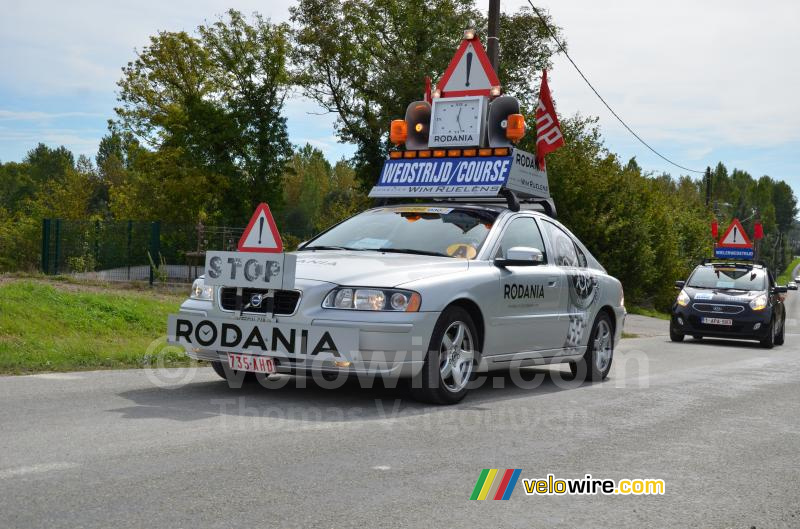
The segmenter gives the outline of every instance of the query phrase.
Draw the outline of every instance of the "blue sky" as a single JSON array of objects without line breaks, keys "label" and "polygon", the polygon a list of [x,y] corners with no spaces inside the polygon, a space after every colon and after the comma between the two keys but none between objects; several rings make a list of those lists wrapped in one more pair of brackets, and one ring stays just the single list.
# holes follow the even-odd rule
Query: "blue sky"
[{"label": "blue sky", "polygon": [[[800,34],[795,27],[800,18],[800,2],[775,0],[765,3],[707,0],[702,2],[679,0],[672,2],[623,0],[611,3],[541,0],[537,5],[549,9],[566,37],[571,55],[617,112],[652,145],[682,165],[702,169],[721,160],[727,165],[789,181],[800,196],[800,68],[795,67],[800,51]],[[40,141],[55,146],[63,144],[78,154],[94,155],[99,140],[106,131],[106,121],[114,116],[115,90],[121,67],[159,30],[191,30],[232,7],[248,13],[256,10],[276,21],[287,20],[290,1],[140,0],[136,2],[91,0],[71,2],[35,0],[6,2],[0,22],[0,151],[0,161],[18,161]],[[560,113],[598,115],[607,146],[626,160],[634,155],[645,170],[681,173],[642,147],[617,123],[563,58],[557,58],[549,80]],[[352,154],[353,146],[337,143],[333,128],[334,117],[316,115],[320,110],[296,93],[285,106],[291,141],[319,146],[332,161]],[[512,11],[525,4],[524,0],[502,0],[503,10]]]}]

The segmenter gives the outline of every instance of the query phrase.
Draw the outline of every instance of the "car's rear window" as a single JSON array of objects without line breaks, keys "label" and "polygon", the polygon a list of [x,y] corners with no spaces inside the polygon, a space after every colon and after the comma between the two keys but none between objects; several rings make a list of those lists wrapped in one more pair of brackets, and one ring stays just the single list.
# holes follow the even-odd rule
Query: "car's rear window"
[{"label": "car's rear window", "polygon": [[722,289],[753,291],[766,289],[766,275],[763,269],[755,268],[731,267],[717,267],[706,266],[702,267],[698,267],[692,274],[686,286],[697,288]]}]

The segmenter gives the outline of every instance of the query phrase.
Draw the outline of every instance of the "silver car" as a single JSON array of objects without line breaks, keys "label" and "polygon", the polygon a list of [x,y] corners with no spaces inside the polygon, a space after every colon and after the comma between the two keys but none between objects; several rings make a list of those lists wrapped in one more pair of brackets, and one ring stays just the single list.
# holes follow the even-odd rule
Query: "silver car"
[{"label": "silver car", "polygon": [[[452,404],[465,397],[471,377],[479,372],[553,363],[568,363],[575,377],[597,381],[609,375],[615,346],[621,337],[626,312],[620,281],[607,274],[604,268],[568,229],[530,203],[513,212],[506,204],[440,202],[428,204],[393,205],[369,209],[338,224],[300,246],[296,253],[295,289],[266,291],[251,289],[205,286],[202,279],[195,281],[192,297],[182,304],[180,314],[231,322],[234,342],[243,351],[270,358],[268,372],[286,373],[411,378],[415,397],[431,403]],[[236,360],[232,349],[205,348],[198,334],[183,343],[192,359],[210,361],[219,375],[228,378],[238,371],[265,371],[263,363]],[[273,325],[271,343],[267,337]],[[251,336],[244,345],[242,336]]]}]

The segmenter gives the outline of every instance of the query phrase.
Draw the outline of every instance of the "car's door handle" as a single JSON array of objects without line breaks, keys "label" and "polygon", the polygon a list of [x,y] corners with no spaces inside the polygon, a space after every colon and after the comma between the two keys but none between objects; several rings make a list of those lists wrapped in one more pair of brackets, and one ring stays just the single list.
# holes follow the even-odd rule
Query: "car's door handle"
[{"label": "car's door handle", "polygon": [[551,277],[547,279],[547,283],[548,287],[553,287],[557,286],[558,282],[558,277]]}]

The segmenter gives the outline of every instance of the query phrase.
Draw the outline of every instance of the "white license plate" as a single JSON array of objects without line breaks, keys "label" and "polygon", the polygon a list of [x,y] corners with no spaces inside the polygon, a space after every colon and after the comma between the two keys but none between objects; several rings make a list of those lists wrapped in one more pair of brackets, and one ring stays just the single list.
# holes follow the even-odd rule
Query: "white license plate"
[{"label": "white license plate", "polygon": [[733,319],[713,318],[707,317],[703,317],[701,321],[703,324],[718,325],[731,326],[733,322]]},{"label": "white license plate", "polygon": [[228,353],[229,368],[239,371],[267,373],[275,373],[275,364],[272,358],[263,356],[234,353]]}]

